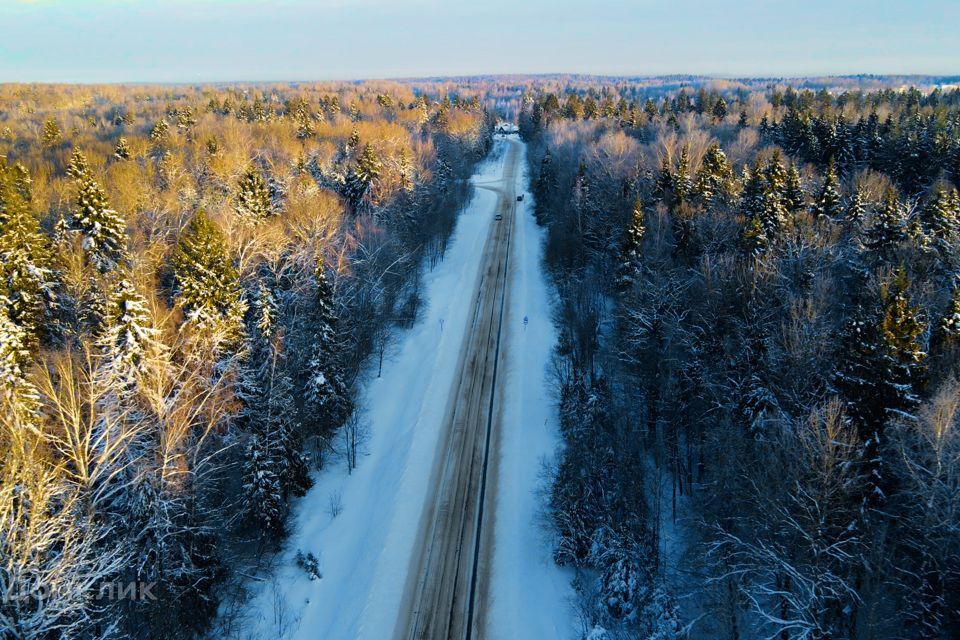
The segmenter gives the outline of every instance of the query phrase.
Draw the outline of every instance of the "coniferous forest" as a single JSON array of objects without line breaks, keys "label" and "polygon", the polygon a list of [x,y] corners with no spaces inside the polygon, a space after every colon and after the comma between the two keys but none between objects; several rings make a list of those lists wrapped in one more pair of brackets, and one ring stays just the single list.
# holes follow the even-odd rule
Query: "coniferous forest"
[{"label": "coniferous forest", "polygon": [[[251,638],[244,613],[251,591],[289,546],[295,514],[319,476],[339,464],[348,476],[364,465],[368,433],[360,391],[389,365],[398,336],[424,318],[423,282],[445,259],[459,218],[484,185],[470,180],[487,163],[506,162],[500,145],[521,144],[529,209],[543,235],[542,255],[557,338],[547,373],[561,445],[542,462],[541,526],[551,561],[567,575],[576,625],[567,637],[584,639],[879,640],[960,638],[960,91],[952,78],[878,76],[723,80],[692,76],[646,78],[550,75],[394,81],[213,85],[0,85],[0,589],[0,639]],[[310,581],[323,582],[326,558],[296,549],[296,566]],[[331,497],[330,520],[345,507]]]}]

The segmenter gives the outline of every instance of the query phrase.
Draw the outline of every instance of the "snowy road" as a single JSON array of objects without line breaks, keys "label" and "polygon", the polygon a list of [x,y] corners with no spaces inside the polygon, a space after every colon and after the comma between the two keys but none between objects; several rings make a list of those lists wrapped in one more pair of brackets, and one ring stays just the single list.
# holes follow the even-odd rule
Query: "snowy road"
[{"label": "snowy road", "polygon": [[488,472],[490,446],[500,428],[502,405],[501,381],[497,379],[502,333],[509,284],[508,269],[516,206],[515,192],[520,143],[510,140],[507,147],[501,180],[480,185],[496,193],[498,220],[491,226],[482,257],[482,272],[470,315],[471,321],[461,353],[458,370],[451,392],[441,456],[433,472],[432,493],[421,527],[420,547],[413,556],[403,611],[410,612],[407,621],[398,628],[397,638],[424,640],[470,639],[480,637],[477,628],[484,618],[478,604],[487,600],[479,594],[489,583],[479,575],[490,563],[485,559],[489,548],[483,537],[484,509],[490,503],[488,491],[497,484]]},{"label": "snowy road", "polygon": [[[381,640],[400,637],[463,637],[501,639],[574,638],[576,626],[568,606],[570,575],[555,566],[537,518],[543,503],[541,459],[554,455],[558,442],[554,402],[544,376],[556,337],[550,319],[549,290],[540,269],[542,235],[529,211],[530,197],[517,203],[513,194],[525,190],[525,145],[498,135],[493,152],[474,177],[475,194],[460,218],[443,260],[422,278],[428,306],[415,327],[401,333],[383,368],[382,377],[369,379],[360,399],[370,436],[358,466],[351,475],[333,463],[318,476],[314,487],[296,506],[289,539],[272,575],[255,585],[244,638],[303,640]],[[322,577],[312,581],[293,561],[297,551],[315,553]],[[482,520],[479,507],[488,429],[490,454]]]}]

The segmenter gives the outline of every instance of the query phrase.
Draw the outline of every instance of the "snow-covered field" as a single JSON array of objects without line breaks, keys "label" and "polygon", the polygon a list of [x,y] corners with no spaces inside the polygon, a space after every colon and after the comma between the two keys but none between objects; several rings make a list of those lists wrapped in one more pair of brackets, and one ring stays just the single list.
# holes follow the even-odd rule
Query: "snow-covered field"
[{"label": "snow-covered field", "polygon": [[[385,639],[393,636],[415,540],[440,437],[443,420],[477,282],[484,241],[496,207],[496,194],[479,188],[459,220],[443,261],[423,278],[428,308],[416,326],[400,334],[380,378],[370,378],[361,399],[370,436],[357,469],[349,476],[342,465],[332,464],[320,474],[310,492],[296,504],[290,535],[271,579],[257,584],[250,604],[252,637],[322,640]],[[539,264],[541,235],[527,209],[529,198],[518,206],[519,221],[515,228],[505,404],[496,515],[495,543],[488,628],[490,638],[566,638],[572,634],[573,620],[567,603],[569,578],[551,563],[549,547],[536,520],[541,507],[536,493],[542,458],[551,455],[558,441],[552,400],[545,391],[545,368],[555,336],[550,320],[548,291]],[[505,141],[498,140],[492,157],[480,167],[473,181],[486,183],[501,176]],[[298,551],[317,555],[321,577],[313,581],[294,563]]]}]

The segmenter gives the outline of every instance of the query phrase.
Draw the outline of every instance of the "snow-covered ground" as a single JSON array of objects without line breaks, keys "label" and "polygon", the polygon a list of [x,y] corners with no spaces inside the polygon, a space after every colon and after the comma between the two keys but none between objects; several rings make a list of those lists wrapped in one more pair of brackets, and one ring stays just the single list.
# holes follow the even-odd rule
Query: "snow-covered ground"
[{"label": "snow-covered ground", "polygon": [[[251,637],[267,639],[384,640],[393,636],[416,536],[436,455],[445,411],[476,287],[484,242],[496,208],[496,193],[479,188],[460,217],[443,261],[423,278],[427,308],[419,323],[401,334],[380,378],[370,378],[361,400],[370,432],[365,455],[350,476],[342,465],[333,464],[320,474],[310,492],[296,504],[290,535],[271,579],[254,584],[249,625]],[[518,203],[509,337],[506,353],[508,367],[496,517],[489,638],[566,638],[572,634],[573,620],[568,604],[569,578],[554,566],[536,517],[541,509],[536,493],[542,457],[551,455],[558,441],[552,400],[545,390],[546,365],[555,336],[550,320],[548,290],[539,268],[541,235],[524,203]],[[481,184],[501,176],[505,141],[498,140],[491,158],[481,165],[473,180]],[[317,555],[321,577],[313,581],[294,563],[298,551]]]}]

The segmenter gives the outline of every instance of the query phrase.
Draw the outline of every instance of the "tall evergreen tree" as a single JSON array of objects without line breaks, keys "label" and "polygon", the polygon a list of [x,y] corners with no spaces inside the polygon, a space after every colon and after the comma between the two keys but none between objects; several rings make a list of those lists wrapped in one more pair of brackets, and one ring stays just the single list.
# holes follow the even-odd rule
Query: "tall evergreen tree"
[{"label": "tall evergreen tree", "polygon": [[717,122],[723,122],[727,116],[728,110],[726,101],[721,97],[719,97],[713,106],[712,115]]},{"label": "tall evergreen tree", "polygon": [[866,206],[863,185],[858,181],[850,198],[845,211],[845,220],[848,224],[859,225],[862,221],[866,212]]},{"label": "tall evergreen tree", "polygon": [[244,506],[248,519],[270,537],[282,532],[288,497],[301,494],[310,486],[306,462],[301,452],[302,444],[291,378],[276,299],[266,283],[261,282],[253,306],[253,322],[248,334],[250,338],[238,385],[238,395],[243,405],[240,415],[240,424],[251,433],[246,450],[246,467],[244,477]]},{"label": "tall evergreen tree", "polygon": [[44,123],[41,138],[41,143],[46,147],[53,147],[60,144],[62,141],[62,134],[59,126],[57,122],[54,118],[49,118]]},{"label": "tall evergreen tree", "polygon": [[829,163],[813,208],[813,213],[817,216],[832,220],[836,220],[843,211],[841,203],[841,195],[839,191],[839,185],[833,161]]},{"label": "tall evergreen tree", "polygon": [[362,204],[369,194],[372,186],[381,173],[382,169],[382,164],[373,146],[369,143],[365,143],[363,150],[348,177],[345,185],[347,198],[352,212],[358,213]]},{"label": "tall evergreen tree", "polygon": [[172,260],[175,281],[174,294],[190,320],[205,328],[222,330],[227,343],[232,344],[243,335],[242,320],[247,307],[242,296],[238,274],[227,251],[225,239],[216,224],[209,219],[204,211],[200,208],[180,236]]},{"label": "tall evergreen tree", "polygon": [[642,201],[638,198],[635,202],[632,213],[630,222],[626,230],[620,253],[620,261],[617,277],[617,286],[620,291],[626,291],[636,282],[638,273],[641,266],[641,247],[645,231],[644,219],[645,215]]},{"label": "tall evergreen tree", "polygon": [[783,201],[787,212],[794,215],[802,211],[806,208],[806,194],[803,187],[799,172],[794,164],[790,163],[786,173],[786,178]]},{"label": "tall evergreen tree", "polygon": [[681,150],[674,181],[674,205],[679,206],[687,202],[693,190],[693,184],[690,174],[689,163],[689,149],[685,144]]},{"label": "tall evergreen tree", "polygon": [[318,261],[314,274],[316,288],[309,330],[311,336],[312,352],[308,365],[309,373],[305,390],[306,401],[312,421],[309,426],[312,433],[321,434],[338,425],[346,417],[350,403],[343,377],[337,351],[338,341],[337,327],[338,321],[334,306],[333,291],[327,278],[322,261]]},{"label": "tall evergreen tree", "polygon": [[733,194],[734,186],[734,178],[732,169],[725,154],[715,141],[710,146],[705,154],[692,190],[705,202],[709,202],[716,198],[728,197]]},{"label": "tall evergreen tree", "polygon": [[150,360],[165,349],[159,339],[159,331],[155,328],[145,299],[128,279],[122,278],[112,295],[105,320],[105,326],[98,342],[103,357],[100,374],[109,380],[109,386],[118,391],[133,389],[147,372]]},{"label": "tall evergreen tree", "polygon": [[857,426],[864,450],[862,455],[870,477],[871,494],[867,496],[868,504],[877,504],[883,500],[888,489],[881,456],[883,433],[888,422],[893,419],[910,418],[919,401],[919,395],[925,380],[926,353],[922,342],[926,327],[917,308],[911,305],[908,296],[909,283],[902,266],[891,281],[882,288],[879,311],[871,312],[860,309],[846,325],[838,355],[839,366],[833,377],[833,384],[846,402],[847,412]]},{"label": "tall evergreen tree", "polygon": [[25,343],[30,350],[37,348],[45,311],[53,304],[56,285],[54,279],[53,258],[47,238],[41,231],[39,221],[33,212],[23,186],[23,177],[16,167],[8,167],[0,157],[0,296],[5,302],[5,311],[10,321],[18,325],[25,333]]},{"label": "tall evergreen tree", "polygon": [[876,214],[873,224],[866,232],[866,240],[865,245],[869,252],[878,260],[882,262],[889,262],[894,256],[897,249],[906,238],[906,222],[902,205],[895,191],[891,188],[887,190],[881,208]]},{"label": "tall evergreen tree", "polygon": [[239,180],[235,203],[235,211],[245,221],[252,224],[258,224],[271,215],[272,211],[272,205],[268,186],[259,170],[252,166],[244,172]]},{"label": "tall evergreen tree", "polygon": [[956,190],[949,190],[940,188],[934,194],[925,204],[921,210],[920,217],[924,230],[936,237],[945,240],[953,237],[957,230],[960,222],[960,199]]},{"label": "tall evergreen tree", "polygon": [[117,142],[114,152],[114,157],[118,160],[126,160],[130,158],[130,152],[127,141],[124,137],[120,137]]},{"label": "tall evergreen tree", "polygon": [[81,152],[79,148],[74,148],[66,170],[66,175],[75,180],[79,180],[88,174],[90,170],[89,164],[85,155]]},{"label": "tall evergreen tree", "polygon": [[80,233],[83,239],[83,247],[93,265],[102,272],[110,271],[123,261],[126,254],[126,222],[120,214],[110,208],[105,192],[88,174],[78,181],[77,205],[72,220],[72,228]]}]

